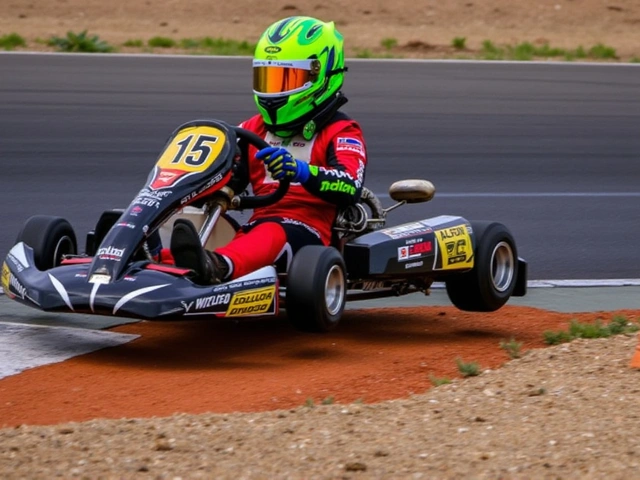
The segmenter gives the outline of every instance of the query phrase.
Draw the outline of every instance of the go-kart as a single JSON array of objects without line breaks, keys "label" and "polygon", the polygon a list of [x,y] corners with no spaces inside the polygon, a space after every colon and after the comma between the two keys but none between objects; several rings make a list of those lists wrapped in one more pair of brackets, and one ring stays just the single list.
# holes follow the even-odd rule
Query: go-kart
[{"label": "go-kart", "polygon": [[68,221],[60,217],[37,215],[28,219],[2,265],[2,287],[9,298],[45,311],[87,313],[153,320],[195,316],[230,317],[276,315],[283,306],[292,324],[304,331],[329,331],[337,326],[347,301],[423,292],[428,295],[433,282],[444,282],[450,301],[460,309],[470,311],[493,311],[503,306],[510,297],[526,294],[526,262],[518,257],[515,239],[503,224],[495,222],[471,222],[460,216],[443,215],[385,228],[387,213],[404,204],[430,201],[436,191],[427,180],[406,180],[393,183],[388,192],[396,203],[386,209],[372,191],[364,188],[359,202],[339,211],[335,220],[331,246],[305,246],[294,255],[288,269],[266,266],[245,276],[221,284],[201,285],[194,283],[192,270],[159,262],[151,250],[161,243],[168,246],[172,223],[178,218],[189,218],[197,226],[202,244],[211,250],[227,243],[239,227],[229,211],[255,208],[279,202],[290,186],[285,180],[271,193],[260,197],[235,191],[238,160],[247,157],[249,144],[259,148],[268,146],[262,138],[247,130],[216,120],[196,120],[179,126],[168,139],[144,185],[126,209],[106,210],[86,237],[85,253],[78,253],[76,234]]}]

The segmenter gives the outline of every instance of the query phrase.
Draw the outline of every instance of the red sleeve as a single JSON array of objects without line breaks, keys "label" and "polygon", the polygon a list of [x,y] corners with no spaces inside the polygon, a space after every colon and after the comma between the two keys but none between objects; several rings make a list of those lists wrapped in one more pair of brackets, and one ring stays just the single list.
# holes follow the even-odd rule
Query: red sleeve
[{"label": "red sleeve", "polygon": [[340,206],[352,204],[359,200],[364,182],[367,159],[366,146],[360,126],[354,120],[341,120],[328,126],[321,134],[317,147],[322,150],[318,151],[310,165],[310,176],[304,185],[305,189],[314,195],[326,201]]}]

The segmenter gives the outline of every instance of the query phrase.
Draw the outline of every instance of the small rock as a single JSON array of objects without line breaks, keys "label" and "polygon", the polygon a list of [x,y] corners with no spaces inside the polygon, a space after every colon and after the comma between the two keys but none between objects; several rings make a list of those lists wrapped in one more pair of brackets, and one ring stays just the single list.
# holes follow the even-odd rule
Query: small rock
[{"label": "small rock", "polygon": [[350,462],[345,465],[345,470],[348,471],[366,471],[367,469],[367,465],[361,462]]}]

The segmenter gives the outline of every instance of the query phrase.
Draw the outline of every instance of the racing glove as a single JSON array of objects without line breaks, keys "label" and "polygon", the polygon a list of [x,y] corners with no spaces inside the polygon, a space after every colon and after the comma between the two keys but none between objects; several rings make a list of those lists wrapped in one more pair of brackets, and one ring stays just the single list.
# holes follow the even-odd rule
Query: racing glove
[{"label": "racing glove", "polygon": [[304,184],[308,179],[310,174],[309,165],[305,162],[294,158],[285,148],[279,147],[267,147],[262,149],[256,154],[256,158],[264,162],[273,179],[278,181],[287,178],[294,182],[298,182]]}]

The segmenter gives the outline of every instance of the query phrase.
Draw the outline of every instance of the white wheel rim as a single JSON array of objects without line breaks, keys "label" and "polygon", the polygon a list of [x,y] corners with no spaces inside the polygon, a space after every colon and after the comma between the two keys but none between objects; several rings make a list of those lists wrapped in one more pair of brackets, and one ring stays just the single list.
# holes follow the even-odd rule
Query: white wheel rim
[{"label": "white wheel rim", "polygon": [[339,313],[344,302],[345,292],[345,281],[343,271],[338,265],[334,265],[330,269],[327,275],[325,283],[325,306],[329,314],[333,316]]},{"label": "white wheel rim", "polygon": [[70,237],[65,235],[66,236],[61,237],[58,242],[54,250],[53,265],[57,267],[60,263],[62,255],[74,253],[73,250],[73,243]]},{"label": "white wheel rim", "polygon": [[513,280],[515,267],[515,261],[512,248],[509,243],[505,241],[500,241],[494,248],[491,257],[491,275],[494,288],[499,292],[504,292],[510,287]]}]

